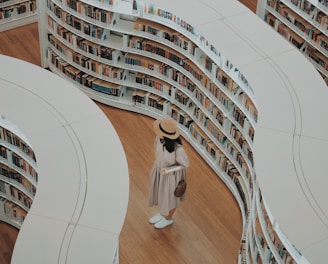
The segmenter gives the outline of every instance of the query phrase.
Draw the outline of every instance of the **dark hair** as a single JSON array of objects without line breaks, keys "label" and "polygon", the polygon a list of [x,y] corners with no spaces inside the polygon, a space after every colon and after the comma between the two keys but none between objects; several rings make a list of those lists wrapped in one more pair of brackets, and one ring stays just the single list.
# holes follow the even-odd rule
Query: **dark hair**
[{"label": "dark hair", "polygon": [[180,137],[179,137],[175,139],[171,139],[164,137],[163,138],[161,141],[166,150],[170,153],[171,153],[176,150],[176,145],[178,144],[182,145],[182,142]]}]

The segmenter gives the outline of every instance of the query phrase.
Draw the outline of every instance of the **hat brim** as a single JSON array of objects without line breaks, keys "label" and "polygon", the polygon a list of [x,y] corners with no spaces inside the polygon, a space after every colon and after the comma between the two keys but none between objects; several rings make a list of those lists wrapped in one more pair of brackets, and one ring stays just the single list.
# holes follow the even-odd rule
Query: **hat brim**
[{"label": "hat brim", "polygon": [[162,129],[161,131],[160,124],[162,120],[155,120],[153,124],[153,129],[156,135],[165,137],[171,139],[175,139],[179,137],[180,135],[180,133],[178,129],[177,128],[174,134],[169,134],[165,133]]}]

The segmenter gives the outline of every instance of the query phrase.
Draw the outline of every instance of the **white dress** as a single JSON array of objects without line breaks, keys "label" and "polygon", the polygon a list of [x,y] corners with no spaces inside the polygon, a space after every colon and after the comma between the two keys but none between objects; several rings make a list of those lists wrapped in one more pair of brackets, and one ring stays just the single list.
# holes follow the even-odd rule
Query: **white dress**
[{"label": "white dress", "polygon": [[[150,183],[149,206],[158,206],[159,212],[163,215],[168,215],[170,210],[174,208],[179,208],[181,201],[185,200],[185,195],[179,198],[174,196],[174,191],[178,183],[181,178],[185,179],[186,174],[185,172],[189,165],[189,161],[184,149],[182,145],[178,145],[177,150],[170,153],[166,150],[161,142],[159,137],[155,137],[155,150],[156,158],[150,173]],[[186,168],[185,169],[171,174],[163,174],[160,169],[164,168],[169,167],[177,163],[181,165]]]}]

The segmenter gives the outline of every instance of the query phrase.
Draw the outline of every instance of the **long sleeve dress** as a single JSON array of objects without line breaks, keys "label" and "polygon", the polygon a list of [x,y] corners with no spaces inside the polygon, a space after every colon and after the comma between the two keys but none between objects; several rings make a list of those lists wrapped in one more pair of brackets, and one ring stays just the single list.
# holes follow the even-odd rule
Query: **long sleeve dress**
[{"label": "long sleeve dress", "polygon": [[[170,153],[164,148],[162,143],[160,142],[160,138],[156,136],[155,141],[155,152],[156,158],[150,173],[150,183],[149,206],[158,206],[159,212],[163,215],[168,215],[171,209],[180,207],[180,203],[185,199],[185,196],[179,197],[175,197],[174,191],[180,179],[185,179],[185,169],[188,168],[189,166],[189,160],[187,155],[182,145],[178,145],[175,151]],[[166,174],[162,172],[162,168],[170,167],[176,164],[182,165],[184,169],[170,174]]]}]

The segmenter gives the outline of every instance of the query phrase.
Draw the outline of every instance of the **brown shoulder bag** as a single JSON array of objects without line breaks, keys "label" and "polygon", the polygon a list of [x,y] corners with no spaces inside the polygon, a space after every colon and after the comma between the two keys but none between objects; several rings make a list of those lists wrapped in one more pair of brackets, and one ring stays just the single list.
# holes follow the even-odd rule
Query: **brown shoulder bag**
[{"label": "brown shoulder bag", "polygon": [[[174,191],[174,195],[177,197],[180,197],[184,195],[186,191],[187,187],[187,182],[185,180],[181,179],[178,183],[178,184],[175,189]],[[175,151],[175,156],[176,154],[176,149]]]},{"label": "brown shoulder bag", "polygon": [[174,195],[177,197],[179,197],[183,196],[186,191],[187,185],[186,181],[182,179],[183,180],[180,180],[174,191]]}]

